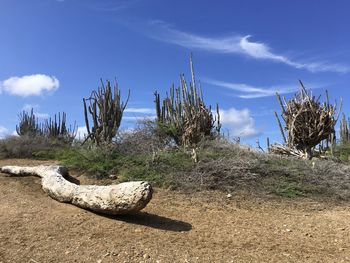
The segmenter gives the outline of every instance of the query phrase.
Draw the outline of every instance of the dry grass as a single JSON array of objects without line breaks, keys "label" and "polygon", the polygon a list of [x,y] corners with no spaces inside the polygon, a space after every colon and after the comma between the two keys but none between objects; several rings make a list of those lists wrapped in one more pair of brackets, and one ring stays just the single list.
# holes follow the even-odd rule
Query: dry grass
[{"label": "dry grass", "polygon": [[238,191],[248,191],[256,195],[266,195],[275,194],[288,197],[306,196],[311,197],[327,197],[350,200],[350,167],[346,162],[316,159],[308,160],[267,154],[251,150],[238,144],[231,143],[221,139],[202,141],[196,150],[198,159],[197,163],[193,162],[190,149],[177,148],[165,137],[160,140],[154,129],[154,125],[149,122],[132,131],[122,134],[114,144],[104,148],[74,146],[69,148],[64,148],[60,146],[39,138],[13,137],[0,141],[0,158],[29,158],[54,159],[70,167],[93,175],[102,179],[110,174],[116,174],[118,181],[139,180],[148,180],[158,186],[187,191],[216,190],[231,193]]},{"label": "dry grass", "polygon": [[11,136],[4,139],[0,140],[0,159],[9,158],[36,158],[37,154],[43,151],[47,152],[47,154],[53,153],[57,149],[67,147],[67,144],[63,142],[57,140],[53,140],[48,138],[44,136],[32,136],[24,135],[22,136]]}]

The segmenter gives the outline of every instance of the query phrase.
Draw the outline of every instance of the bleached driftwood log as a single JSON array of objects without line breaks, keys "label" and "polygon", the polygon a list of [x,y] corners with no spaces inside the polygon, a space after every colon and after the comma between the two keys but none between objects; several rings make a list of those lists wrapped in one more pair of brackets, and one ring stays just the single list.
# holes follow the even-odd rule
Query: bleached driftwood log
[{"label": "bleached driftwood log", "polygon": [[153,191],[151,185],[147,182],[138,181],[136,182],[127,182],[115,185],[104,186],[90,185],[78,185],[68,181],[65,177],[68,175],[68,170],[62,166],[39,166],[31,167],[9,166],[0,167],[0,172],[12,175],[34,175],[42,178],[42,187],[45,192],[54,199],[61,202],[71,203],[79,207],[102,213],[111,214],[122,214],[133,213],[139,211],[145,207],[151,199]]}]

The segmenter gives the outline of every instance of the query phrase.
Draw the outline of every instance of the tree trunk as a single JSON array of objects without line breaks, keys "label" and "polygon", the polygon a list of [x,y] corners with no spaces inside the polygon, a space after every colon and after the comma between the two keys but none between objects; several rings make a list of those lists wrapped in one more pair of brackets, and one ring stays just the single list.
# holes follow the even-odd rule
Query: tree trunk
[{"label": "tree trunk", "polygon": [[151,185],[147,182],[138,181],[136,182],[127,182],[116,185],[103,186],[91,185],[78,185],[68,181],[65,177],[68,175],[68,171],[65,167],[59,166],[41,166],[31,167],[9,166],[0,167],[0,172],[6,173],[12,175],[35,175],[42,178],[42,188],[49,196],[58,201],[61,202],[71,203],[79,207],[102,213],[111,214],[125,214],[138,212],[146,206],[151,199],[153,191]]}]

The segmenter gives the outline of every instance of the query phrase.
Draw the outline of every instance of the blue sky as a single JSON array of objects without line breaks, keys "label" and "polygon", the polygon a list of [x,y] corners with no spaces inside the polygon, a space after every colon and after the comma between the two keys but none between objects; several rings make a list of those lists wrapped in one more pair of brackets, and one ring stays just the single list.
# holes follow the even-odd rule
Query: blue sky
[{"label": "blue sky", "polygon": [[283,1],[279,0],[261,1],[208,1],[114,0],[0,0],[0,136],[13,133],[18,120],[18,113],[33,106],[38,117],[44,118],[60,111],[67,112],[69,122],[84,126],[82,97],[89,97],[90,92],[98,87],[100,78],[112,80],[117,79],[123,96],[131,89],[131,97],[122,124],[123,128],[134,128],[135,119],[154,115],[153,92],[157,90],[164,95],[172,83],[179,84],[179,74],[184,72],[189,81],[189,54],[193,52],[196,75],[201,81],[206,102],[214,106],[218,102],[222,110],[223,130],[231,136],[240,136],[244,142],[254,145],[258,138],[263,145],[267,136],[273,141],[280,141],[281,137],[273,113],[280,108],[274,95],[277,90],[288,98],[298,90],[298,79],[302,79],[307,88],[311,88],[314,94],[324,94],[325,89],[329,90],[331,101],[343,99],[343,111],[350,116],[349,86],[350,82],[350,15],[350,2],[345,0],[327,1]]}]

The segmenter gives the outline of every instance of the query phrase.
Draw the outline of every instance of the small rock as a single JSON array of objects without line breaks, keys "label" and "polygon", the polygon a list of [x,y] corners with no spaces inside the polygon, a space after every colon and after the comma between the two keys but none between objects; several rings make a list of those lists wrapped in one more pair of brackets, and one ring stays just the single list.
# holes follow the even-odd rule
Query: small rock
[{"label": "small rock", "polygon": [[111,174],[110,176],[109,174],[109,179],[110,179],[114,180],[118,178],[118,176],[113,174]]},{"label": "small rock", "polygon": [[149,259],[150,257],[147,253],[143,255],[144,260],[145,259]]},{"label": "small rock", "polygon": [[292,232],[292,230],[290,229],[286,229],[286,232]]},{"label": "small rock", "polygon": [[231,194],[227,194],[227,198],[231,198],[233,196]]}]

